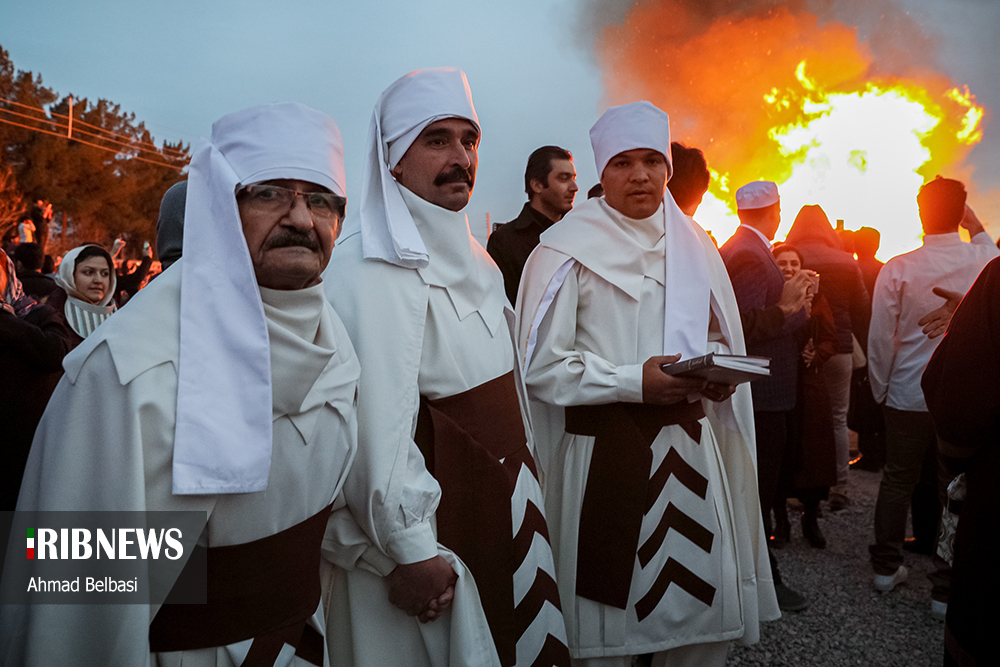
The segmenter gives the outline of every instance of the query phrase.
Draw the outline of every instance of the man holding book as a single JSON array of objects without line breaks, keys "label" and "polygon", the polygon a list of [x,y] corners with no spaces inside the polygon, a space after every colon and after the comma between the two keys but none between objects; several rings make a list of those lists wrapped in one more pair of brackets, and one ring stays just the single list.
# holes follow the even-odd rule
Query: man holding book
[{"label": "man holding book", "polygon": [[758,641],[758,622],[779,616],[766,559],[766,545],[757,501],[752,412],[748,385],[732,386],[665,374],[660,366],[713,353],[745,354],[737,304],[724,266],[708,235],[684,215],[664,189],[671,170],[668,115],[646,101],[609,109],[590,131],[604,195],[581,204],[545,233],[526,264],[518,301],[518,341],[546,488],[545,503],[574,666],[627,665],[635,654],[654,653],[653,665],[724,665],[730,640]]}]

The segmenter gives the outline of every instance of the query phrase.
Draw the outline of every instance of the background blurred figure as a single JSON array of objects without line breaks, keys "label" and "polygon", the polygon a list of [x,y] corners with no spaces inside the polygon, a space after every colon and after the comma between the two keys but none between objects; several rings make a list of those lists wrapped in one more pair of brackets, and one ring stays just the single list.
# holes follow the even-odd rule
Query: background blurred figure
[{"label": "background blurred figure", "polygon": [[852,257],[844,252],[840,241],[823,209],[817,205],[808,205],[801,208],[785,240],[801,252],[805,267],[820,274],[819,293],[824,295],[832,311],[837,334],[837,351],[823,366],[823,375],[830,398],[837,449],[837,484],[829,494],[830,509],[835,511],[849,504],[846,487],[849,464],[849,436],[847,422],[854,349],[852,334],[856,337],[864,350],[866,346],[869,320],[868,295],[862,281],[860,270]]},{"label": "background blurred figure", "polygon": [[[772,534],[771,514],[781,469],[788,446],[788,428],[797,393],[798,355],[794,334],[807,320],[805,305],[810,280],[805,270],[786,281],[771,252],[771,243],[780,223],[780,200],[776,184],[769,181],[755,181],[741,187],[736,194],[737,210],[741,223],[736,232],[720,249],[735,292],[745,336],[747,355],[770,357],[770,376],[751,383],[757,460],[758,491],[765,535]],[[779,606],[784,611],[799,611],[809,606],[806,598],[783,583],[773,552],[768,550]],[[792,290],[801,295],[797,300],[785,300]]]},{"label": "background blurred figure", "polygon": [[700,149],[686,146],[678,142],[671,142],[670,147],[673,166],[673,173],[667,183],[667,187],[675,201],[684,214],[693,218],[696,211],[708,189],[710,178],[710,174],[704,154]]},{"label": "background blurred figure", "polygon": [[77,344],[87,337],[117,309],[113,299],[116,286],[116,275],[111,254],[101,245],[90,244],[75,248],[67,252],[59,266],[56,276],[57,289],[51,295],[48,304],[62,313],[75,335]]},{"label": "background blurred figure", "polygon": [[22,477],[35,430],[53,390],[62,374],[62,359],[75,345],[73,336],[61,314],[48,306],[37,304],[22,291],[10,259],[0,250],[0,369],[3,379],[0,383],[0,417],[3,445],[0,449],[0,511],[14,511]]},{"label": "background blurred figure", "polygon": [[129,272],[128,268],[128,261],[123,261],[116,275],[117,287],[114,296],[115,302],[120,308],[143,287],[152,263],[152,249],[146,241],[143,248],[141,261]]},{"label": "background blurred figure", "polygon": [[[849,428],[857,432],[860,458],[850,464],[850,468],[876,472],[881,470],[885,459],[885,428],[881,410],[874,400],[868,378],[867,366],[853,370],[848,421]],[[862,227],[854,233],[853,241],[856,258],[868,296],[868,311],[870,317],[871,307],[871,299],[877,277],[884,264],[875,257],[880,243],[880,233],[876,229],[869,227]]]},{"label": "background blurred figure", "polygon": [[[801,521],[803,535],[814,548],[825,548],[827,542],[818,524],[819,503],[828,496],[829,488],[837,483],[836,449],[833,433],[833,424],[828,392],[821,371],[824,363],[836,353],[837,337],[831,309],[823,295],[816,295],[807,307],[809,318],[804,326],[795,332],[795,339],[800,352],[796,407],[789,421],[789,444],[779,480],[778,495],[775,500],[775,546],[789,539],[790,529],[786,507],[786,498],[795,497],[801,501],[804,509]],[[786,282],[802,271],[803,261],[798,249],[788,244],[778,244],[772,251]]]},{"label": "background blurred figure", "polygon": [[[983,267],[1000,253],[971,210],[966,205],[966,192],[961,181],[939,178],[924,185],[916,196],[924,235],[922,247],[889,260],[879,274],[874,291],[869,346],[869,376],[875,400],[884,404],[887,452],[874,518],[875,542],[870,548],[876,590],[889,591],[908,576],[901,550],[904,538],[907,512],[915,485],[919,479],[928,449],[936,450],[939,442],[919,384],[924,368],[940,339],[932,339],[922,330],[923,317],[941,304],[934,287],[966,293]],[[938,571],[933,575],[932,612],[940,615],[948,599],[947,563],[937,563]],[[949,477],[942,469],[938,476],[938,498],[943,501]],[[973,242],[963,243],[958,233],[959,224],[967,228]]]},{"label": "background blurred figure", "polygon": [[1000,547],[1000,497],[996,487],[1000,472],[1000,260],[993,260],[982,272],[954,315],[946,336],[935,350],[922,379],[923,394],[941,440],[940,446],[950,473],[965,472],[967,487],[954,544],[954,561],[945,632],[945,665],[991,664],[996,658],[995,635],[1000,619],[996,602],[1000,595],[1000,572],[996,565]]},{"label": "background blurred figure", "polygon": [[162,197],[157,225],[156,249],[163,272],[181,257],[182,253],[185,209],[188,180],[173,184]]},{"label": "background blurred figure", "polygon": [[569,151],[556,146],[544,146],[532,152],[528,159],[524,179],[528,201],[517,218],[500,226],[488,239],[487,250],[503,274],[506,293],[512,306],[516,303],[517,294],[524,265],[529,255],[538,244],[540,234],[557,222],[572,209],[577,188],[576,179],[577,175],[572,155]]},{"label": "background blurred figure", "polygon": [[14,261],[18,279],[21,283],[24,292],[39,302],[44,302],[57,287],[55,281],[41,272],[43,260],[43,249],[38,243],[21,243],[15,250]]}]

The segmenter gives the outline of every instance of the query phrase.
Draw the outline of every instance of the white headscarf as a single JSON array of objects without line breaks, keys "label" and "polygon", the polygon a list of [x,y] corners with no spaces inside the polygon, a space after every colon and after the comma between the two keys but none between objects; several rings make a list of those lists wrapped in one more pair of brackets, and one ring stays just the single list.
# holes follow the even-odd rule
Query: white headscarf
[{"label": "white headscarf", "polygon": [[[113,265],[109,266],[110,272],[110,281],[108,290],[97,304],[93,304],[76,288],[75,277],[76,259],[88,245],[83,245],[68,251],[64,256],[55,274],[55,282],[67,292],[67,298],[63,310],[68,324],[81,338],[86,338],[118,308],[113,300],[116,290],[116,274]],[[99,246],[107,256],[101,255],[102,260],[111,255],[103,246]]]},{"label": "white headscarf", "polygon": [[223,117],[213,125],[212,139],[199,141],[190,164],[183,241],[179,375],[173,471],[174,494],[245,493],[266,489],[272,449],[272,399],[269,338],[263,308],[236,201],[235,193],[240,186],[273,179],[296,179],[318,184],[343,197],[346,192],[341,133],[332,119],[299,103],[261,105]]},{"label": "white headscarf", "polygon": [[[683,213],[666,189],[663,203],[666,258],[665,267],[665,299],[664,354],[681,354],[684,360],[706,354],[711,298],[710,277],[703,247],[692,227],[693,222]],[[672,172],[668,115],[646,100],[609,108],[593,126],[590,133],[598,174],[602,174],[609,161],[617,154],[634,149],[650,149],[658,151],[666,158],[669,178]]]},{"label": "white headscarf", "polygon": [[464,118],[480,129],[467,79],[463,71],[455,68],[437,68],[414,71],[398,79],[381,94],[374,109],[368,132],[366,157],[362,180],[360,219],[364,257],[380,259],[405,268],[425,268],[429,260],[426,247],[400,194],[398,185],[391,172],[423,129],[433,122],[447,118]]}]

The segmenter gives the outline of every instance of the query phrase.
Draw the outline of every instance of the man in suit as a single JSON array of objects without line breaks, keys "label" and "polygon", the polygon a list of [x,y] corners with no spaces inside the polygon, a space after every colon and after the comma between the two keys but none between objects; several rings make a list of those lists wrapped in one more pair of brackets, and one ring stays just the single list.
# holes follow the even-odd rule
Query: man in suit
[{"label": "man in suit", "polygon": [[[738,213],[741,223],[735,234],[719,249],[734,289],[743,324],[747,354],[771,358],[771,375],[752,384],[758,471],[758,488],[765,531],[771,534],[771,512],[788,438],[788,417],[796,402],[797,353],[792,333],[806,322],[807,314],[804,305],[811,272],[801,271],[786,283],[771,253],[771,242],[780,224],[780,202],[776,183],[756,180],[740,188],[736,194]],[[782,583],[773,553],[769,551],[776,593],[782,611],[800,611],[809,604],[804,597]]]}]

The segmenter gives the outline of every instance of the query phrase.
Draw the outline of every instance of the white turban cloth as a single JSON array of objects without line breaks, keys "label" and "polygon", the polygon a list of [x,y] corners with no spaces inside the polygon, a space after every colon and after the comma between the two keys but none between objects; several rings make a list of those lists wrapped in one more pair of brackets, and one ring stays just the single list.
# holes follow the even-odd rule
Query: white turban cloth
[{"label": "white turban cloth", "polygon": [[650,149],[658,151],[666,157],[669,178],[672,174],[669,122],[668,115],[648,101],[641,101],[607,109],[590,130],[590,134],[599,180],[609,161],[617,154],[634,149]]},{"label": "white turban cloth", "polygon": [[[679,354],[684,360],[706,354],[711,295],[708,265],[704,249],[693,226],[694,222],[681,211],[669,192],[665,189],[663,202],[665,241],[665,318],[663,351],[664,355]],[[668,115],[648,101],[640,101],[608,109],[589,131],[598,171],[601,176],[609,161],[617,154],[634,149],[650,149],[660,152],[666,158],[668,180],[672,172]]]},{"label": "white turban cloth", "polygon": [[298,103],[261,105],[222,117],[213,126],[211,140],[202,139],[195,148],[189,171],[183,243],[179,374],[173,470],[174,494],[209,494],[257,492],[266,489],[272,452],[272,400],[269,336],[254,269],[244,235],[235,195],[241,186],[273,179],[295,179],[322,185],[341,197],[346,195],[342,137],[334,121],[325,115]]},{"label": "white turban cloth", "polygon": [[398,79],[381,94],[375,106],[369,127],[360,206],[360,222],[364,257],[379,259],[406,268],[425,268],[429,261],[427,249],[400,194],[399,187],[391,172],[421,132],[431,123],[448,118],[467,119],[480,129],[468,82],[464,71],[454,68],[435,68],[414,71]]}]

